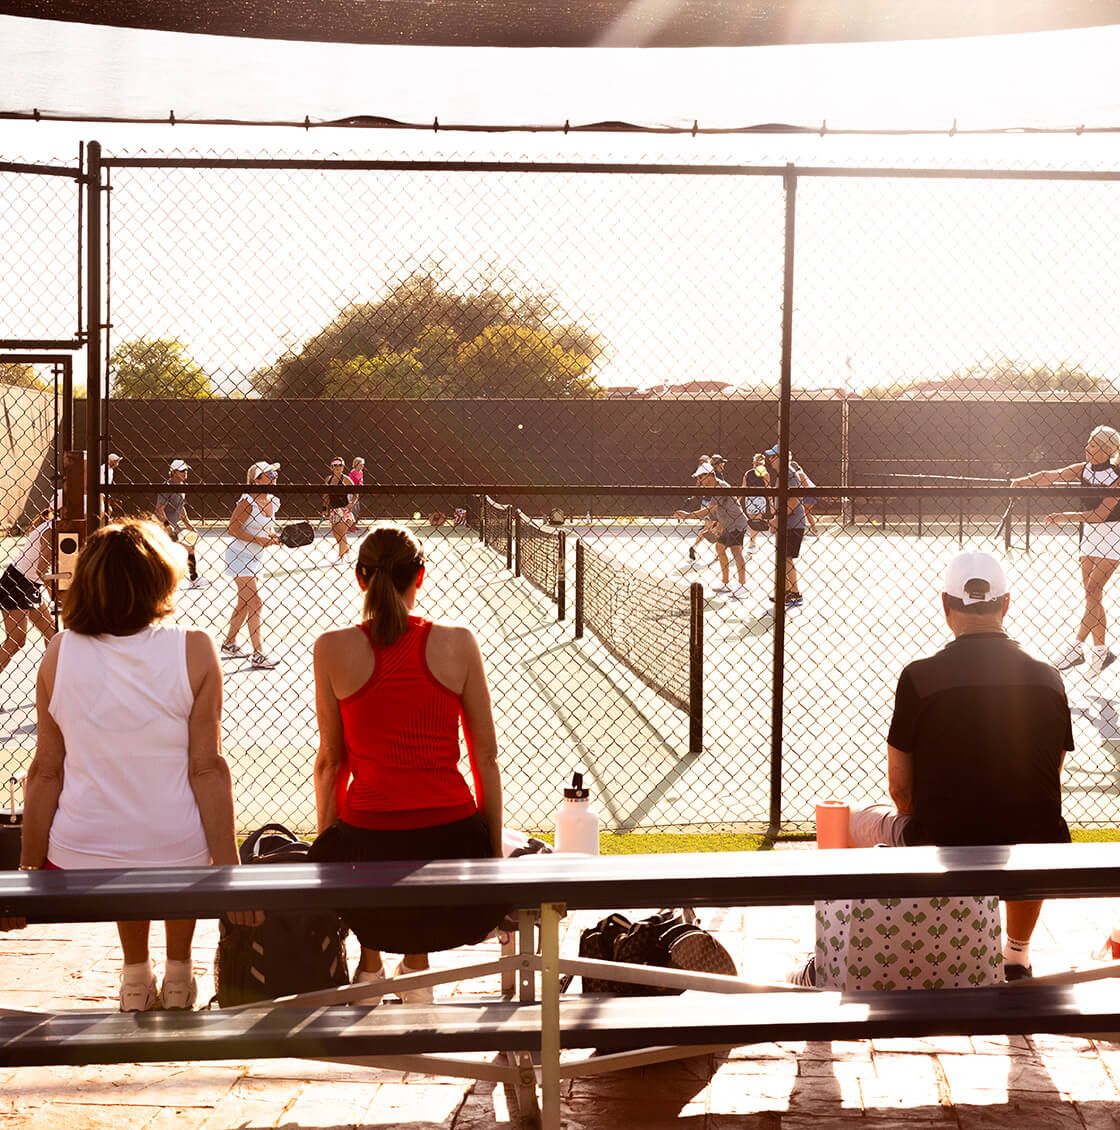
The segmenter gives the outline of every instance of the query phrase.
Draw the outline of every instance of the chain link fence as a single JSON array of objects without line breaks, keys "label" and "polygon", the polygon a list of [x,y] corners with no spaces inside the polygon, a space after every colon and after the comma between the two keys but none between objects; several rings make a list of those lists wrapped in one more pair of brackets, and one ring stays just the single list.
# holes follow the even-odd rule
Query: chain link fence
[{"label": "chain link fence", "polygon": [[[352,565],[356,542],[372,522],[401,521],[422,537],[429,562],[422,612],[469,623],[479,636],[492,684],[510,825],[545,830],[572,769],[587,769],[607,826],[619,829],[805,828],[818,800],[886,801],[886,734],[901,666],[946,641],[938,593],[945,562],[961,545],[989,546],[1007,560],[1014,594],[1008,629],[1037,655],[1054,656],[1079,621],[1083,600],[1076,524],[1045,525],[1046,513],[1073,509],[1072,488],[1010,488],[1011,477],[1081,462],[1090,430],[1119,423],[1120,342],[1113,302],[1120,285],[1120,195],[1113,171],[819,168],[485,161],[374,162],[106,157],[97,176],[105,235],[97,257],[104,326],[86,334],[76,288],[81,199],[74,182],[0,164],[0,194],[20,215],[0,246],[0,261],[38,279],[22,297],[0,300],[0,340],[9,348],[33,337],[95,341],[99,398],[72,404],[76,446],[121,456],[110,500],[115,513],[150,512],[176,458],[191,465],[183,491],[201,535],[195,551],[200,582],[180,593],[178,619],[226,638],[235,594],[222,566],[227,523],[250,463],[279,461],[280,519],[317,522],[312,546],[271,550],[263,579],[265,648],[281,662],[269,672],[227,659],[225,733],[244,828],[279,818],[305,830],[314,824],[311,772],[316,740],[310,652],[315,636],[360,614]],[[1120,764],[1115,666],[1089,682],[1083,665],[1066,674],[1078,745],[1066,768],[1066,816],[1076,825],[1115,824]],[[35,450],[4,483],[5,563],[15,560],[35,512],[54,491],[62,413],[54,370],[37,366],[38,387],[2,386],[11,451]],[[701,499],[762,499],[747,510],[782,512],[791,496],[805,501],[809,524],[795,569],[803,602],[786,607],[775,529],[758,517],[724,575]],[[34,634],[5,670],[1,773],[25,766],[34,746],[33,681],[39,650]],[[746,482],[756,455],[781,442],[806,476]],[[697,464],[720,454],[724,487],[694,488]],[[361,480],[327,483],[335,457],[361,470]],[[351,529],[324,515],[357,506]],[[41,241],[50,270],[33,270]]]}]

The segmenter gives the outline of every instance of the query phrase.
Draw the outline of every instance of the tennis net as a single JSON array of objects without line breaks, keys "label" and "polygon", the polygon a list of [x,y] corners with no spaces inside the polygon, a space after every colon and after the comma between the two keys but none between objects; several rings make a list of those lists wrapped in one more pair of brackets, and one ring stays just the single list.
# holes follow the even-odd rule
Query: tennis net
[{"label": "tennis net", "polygon": [[513,539],[512,506],[499,504],[487,495],[483,500],[482,526],[484,544],[495,551],[505,562],[507,568],[513,568]]},{"label": "tennis net", "polygon": [[607,650],[647,686],[682,711],[693,715],[693,694],[694,620],[690,590],[627,565],[580,542],[577,558],[577,636],[585,624]]},{"label": "tennis net", "polygon": [[566,539],[563,531],[550,529],[535,522],[518,509],[515,513],[515,574],[523,576],[558,605],[558,619],[562,620],[565,614],[566,580]]}]

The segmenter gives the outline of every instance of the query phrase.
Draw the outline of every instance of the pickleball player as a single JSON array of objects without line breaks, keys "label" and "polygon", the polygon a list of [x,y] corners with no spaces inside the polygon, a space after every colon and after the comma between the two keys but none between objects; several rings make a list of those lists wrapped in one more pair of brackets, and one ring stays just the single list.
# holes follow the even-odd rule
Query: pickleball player
[{"label": "pickleball player", "polygon": [[[205,588],[210,582],[198,574],[195,546],[198,531],[190,519],[185,502],[185,492],[171,490],[158,494],[156,501],[155,512],[164,529],[174,542],[179,542],[181,531],[188,531],[195,536],[182,540],[187,550],[187,565],[190,588]],[[170,487],[179,486],[187,480],[190,467],[183,459],[173,459],[170,465],[166,485]]]}]

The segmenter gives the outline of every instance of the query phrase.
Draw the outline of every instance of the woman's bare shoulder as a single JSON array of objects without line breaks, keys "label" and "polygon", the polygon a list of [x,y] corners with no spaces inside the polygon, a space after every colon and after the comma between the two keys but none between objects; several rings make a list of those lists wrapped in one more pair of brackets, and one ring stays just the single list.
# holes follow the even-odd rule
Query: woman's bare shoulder
[{"label": "woman's bare shoulder", "polygon": [[316,638],[314,646],[316,652],[322,654],[330,654],[346,651],[361,646],[368,649],[368,641],[365,633],[360,625],[350,625],[324,631]]},{"label": "woman's bare shoulder", "polygon": [[468,624],[452,621],[440,621],[433,623],[429,640],[429,644],[460,657],[468,657],[479,650],[476,635]]},{"label": "woman's bare shoulder", "polygon": [[452,620],[439,620],[432,623],[432,634],[444,635],[446,639],[456,638],[464,639],[474,637],[473,629],[464,622]]},{"label": "woman's bare shoulder", "polygon": [[186,627],[185,632],[185,644],[188,650],[192,650],[200,654],[212,653],[217,654],[217,646],[213,636],[206,629]]}]

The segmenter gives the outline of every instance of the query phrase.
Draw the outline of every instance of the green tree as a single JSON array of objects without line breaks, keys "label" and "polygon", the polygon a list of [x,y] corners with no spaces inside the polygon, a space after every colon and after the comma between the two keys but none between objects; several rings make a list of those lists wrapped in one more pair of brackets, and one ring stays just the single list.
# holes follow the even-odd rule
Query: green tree
[{"label": "green tree", "polygon": [[427,324],[420,333],[412,353],[420,364],[430,380],[446,380],[453,377],[457,369],[457,357],[461,339],[452,327],[444,324]]},{"label": "green tree", "polygon": [[182,343],[173,339],[138,339],[123,343],[114,351],[109,361],[112,395],[121,398],[149,399],[162,398],[185,399],[205,399],[213,396],[211,381],[201,365],[190,357]]},{"label": "green tree", "polygon": [[336,359],[329,364],[323,391],[329,396],[348,398],[390,397],[403,398],[419,395],[419,389],[424,377],[422,365],[412,353],[387,353],[371,357],[358,355],[344,361]]},{"label": "green tree", "polygon": [[458,362],[466,395],[510,397],[584,397],[592,394],[593,382],[586,374],[591,364],[590,358],[563,350],[546,332],[522,327],[504,325],[489,327],[458,351]]},{"label": "green tree", "polygon": [[45,390],[49,386],[36,374],[33,364],[3,363],[0,367],[0,384],[5,384],[11,386],[29,388],[39,390]]},{"label": "green tree", "polygon": [[[528,292],[509,282],[494,283],[476,290],[460,291],[446,285],[438,271],[425,269],[394,285],[379,300],[351,305],[303,345],[252,376],[252,386],[259,395],[276,398],[312,398],[342,396],[439,397],[464,396],[602,396],[590,371],[605,347],[592,330],[562,321],[552,296]],[[494,342],[486,334],[502,329]]]}]

